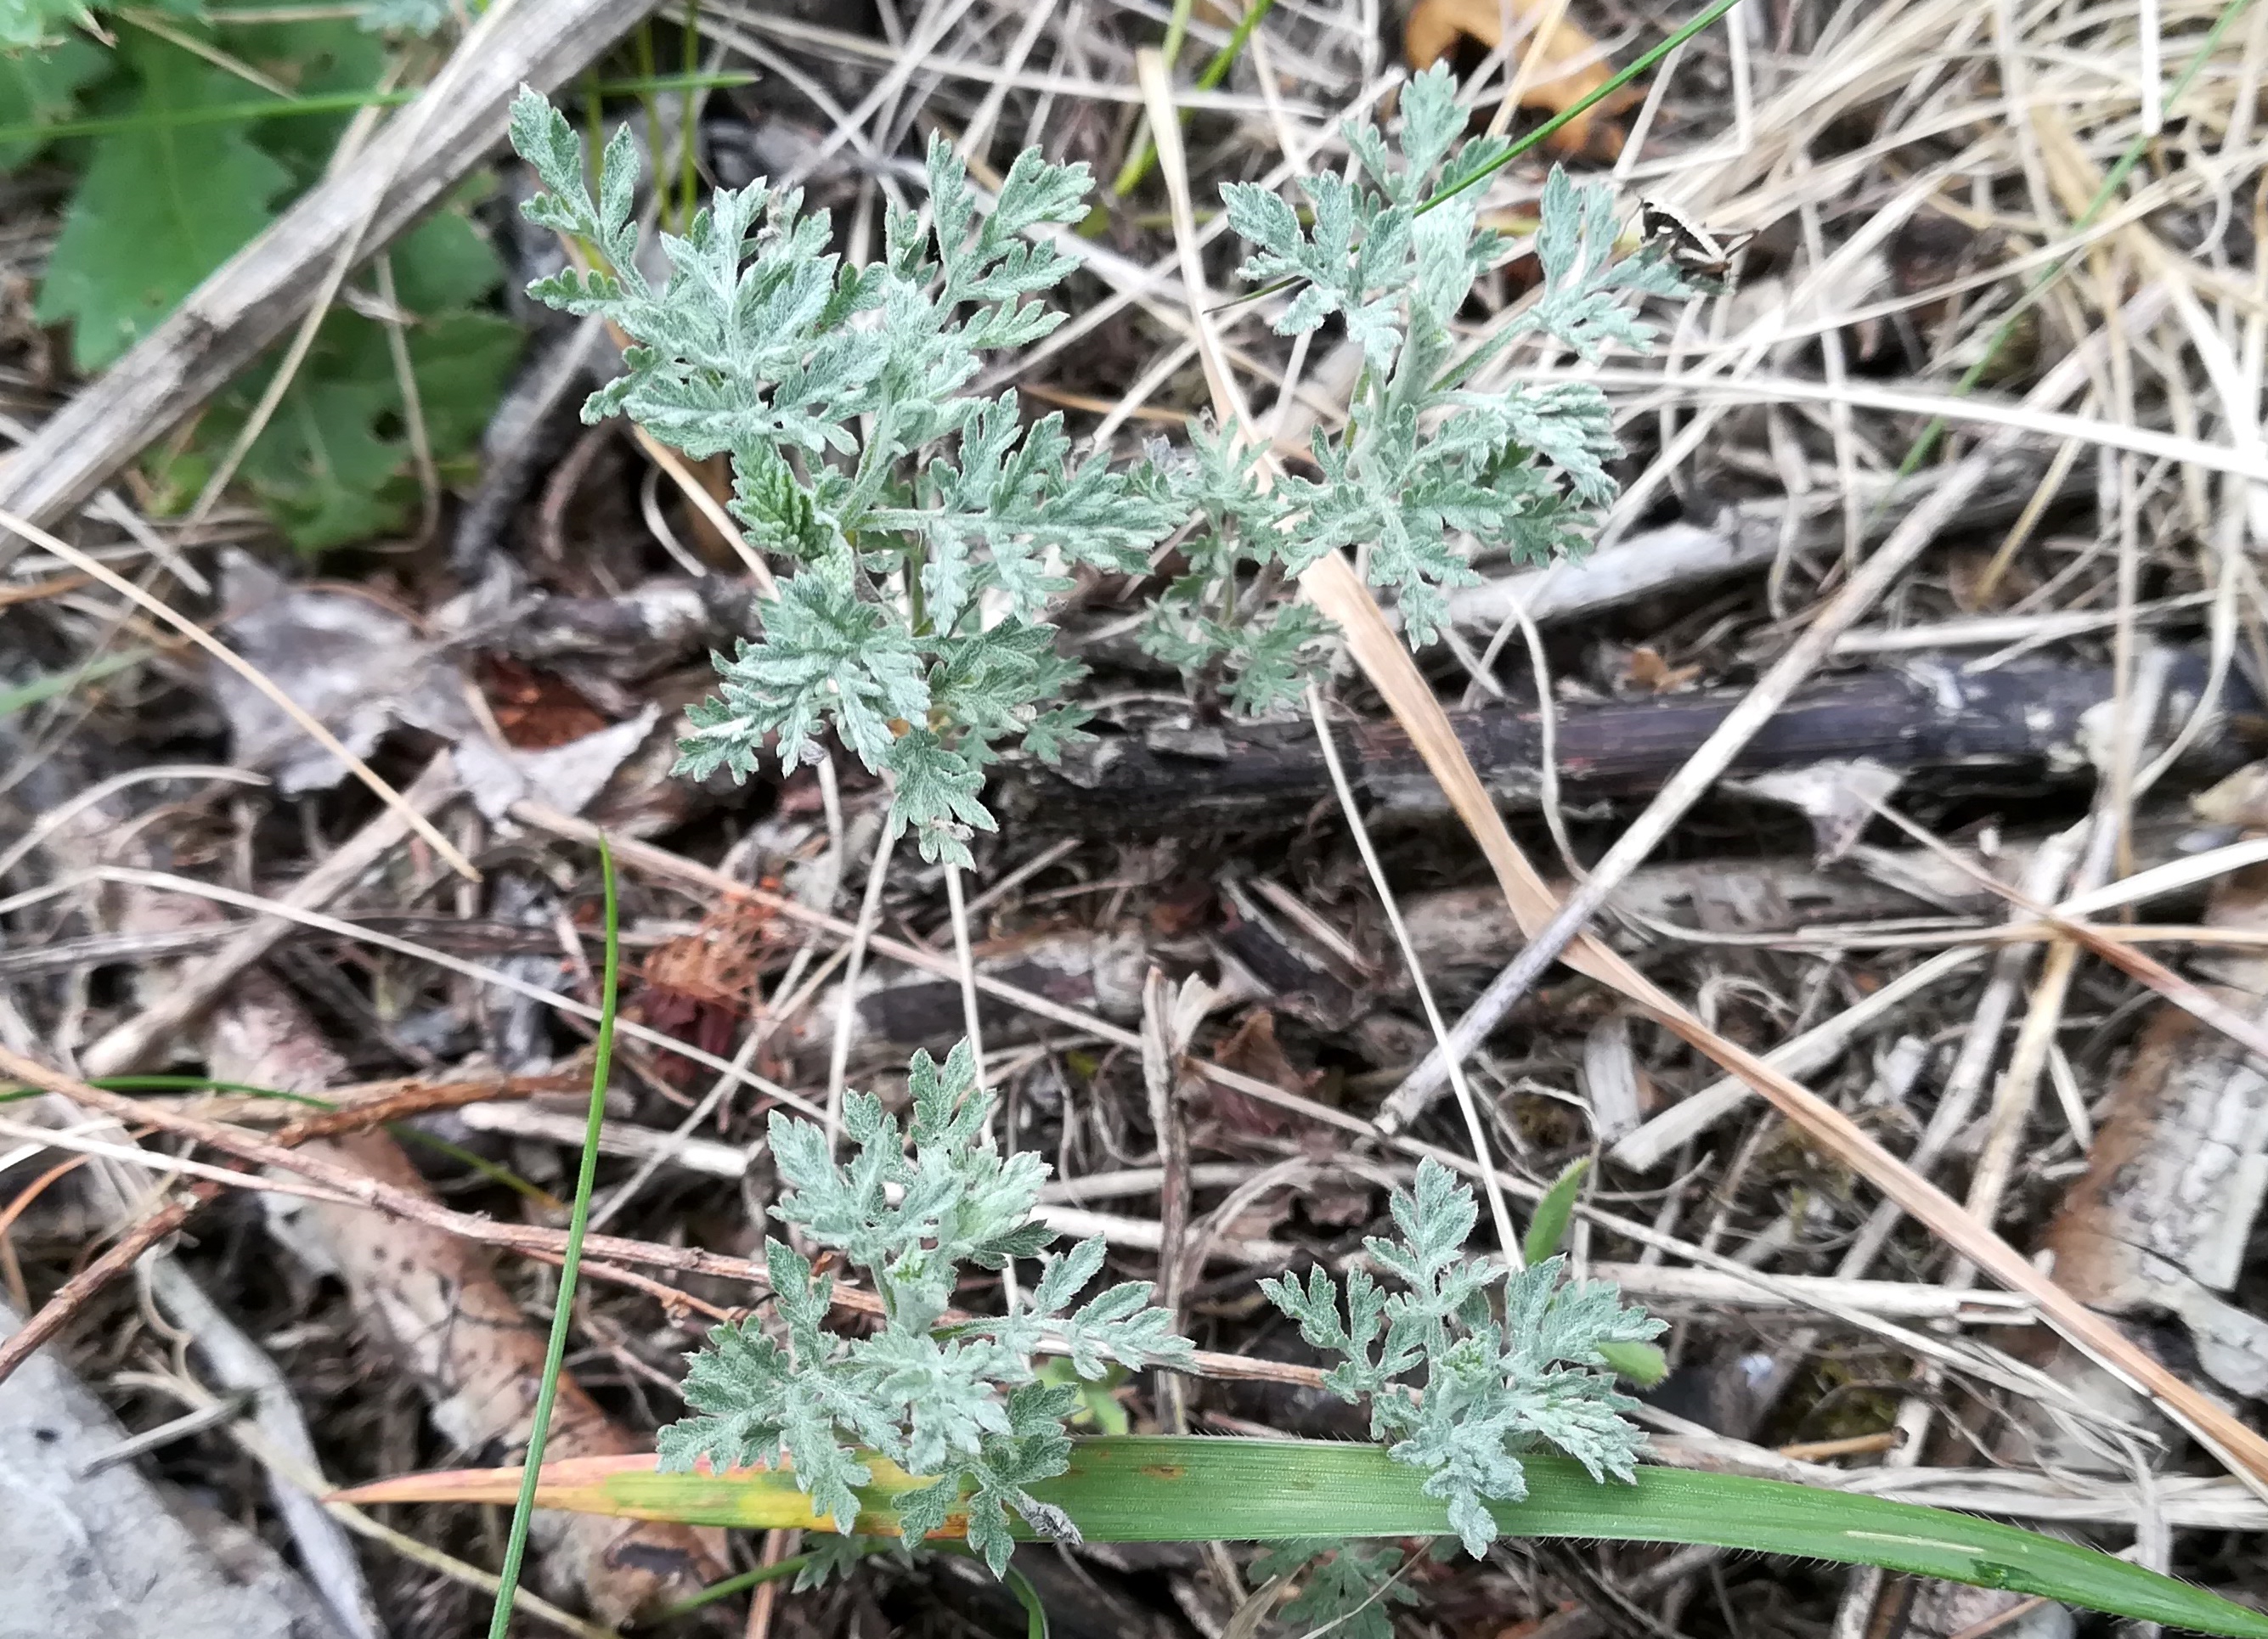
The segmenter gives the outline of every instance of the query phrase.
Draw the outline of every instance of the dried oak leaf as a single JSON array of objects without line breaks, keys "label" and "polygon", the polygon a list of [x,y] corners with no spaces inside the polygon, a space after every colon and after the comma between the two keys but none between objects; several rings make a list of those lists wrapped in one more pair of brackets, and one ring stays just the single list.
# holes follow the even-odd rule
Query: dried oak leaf
[{"label": "dried oak leaf", "polygon": [[[1516,59],[1533,48],[1533,31],[1545,21],[1550,0],[1419,0],[1403,29],[1405,54],[1413,70],[1424,70],[1470,39],[1485,51],[1502,44],[1506,14],[1527,26],[1527,38],[1514,38]],[[1521,93],[1521,106],[1564,114],[1604,85],[1615,72],[1602,46],[1564,14],[1543,42],[1540,61]],[[1571,156],[1612,159],[1620,155],[1625,136],[1612,117],[1638,104],[1642,95],[1635,86],[1625,86],[1568,121],[1548,139],[1548,147]]]}]

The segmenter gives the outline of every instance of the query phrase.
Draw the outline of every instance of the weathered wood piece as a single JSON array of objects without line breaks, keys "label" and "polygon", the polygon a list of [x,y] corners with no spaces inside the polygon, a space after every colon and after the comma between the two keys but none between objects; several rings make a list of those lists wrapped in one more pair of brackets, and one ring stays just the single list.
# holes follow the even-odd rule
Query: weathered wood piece
[{"label": "weathered wood piece", "polygon": [[[2091,768],[2079,741],[2086,713],[2112,698],[2113,673],[2106,667],[2041,665],[1968,673],[1955,662],[1926,657],[1902,665],[1827,677],[1804,688],[1755,737],[1727,772],[1739,777],[1836,759],[1869,757],[1905,772],[1967,768],[1989,770],[1996,779],[2040,782],[2081,777]],[[1033,770],[1000,796],[1027,822],[1099,833],[1283,822],[1330,791],[1328,773],[1310,725],[1300,724],[1159,728],[1108,735],[1067,755],[1060,770]],[[1563,797],[1576,801],[1643,795],[1666,779],[1740,702],[1742,690],[1595,702],[1562,702],[1557,709],[1557,759]],[[1502,706],[1450,715],[1466,752],[1498,803],[1508,809],[1532,809],[1538,802],[1542,725],[1534,708]],[[1341,728],[1340,748],[1357,794],[1385,812],[1440,812],[1442,793],[1399,725],[1383,721]],[[2202,658],[2186,655],[2176,663],[2166,711],[2176,722],[2193,709],[2206,676]],[[2221,709],[2235,728],[2261,709],[2248,687],[2232,679]],[[2228,753],[2226,735],[2205,735],[2208,755]]]}]

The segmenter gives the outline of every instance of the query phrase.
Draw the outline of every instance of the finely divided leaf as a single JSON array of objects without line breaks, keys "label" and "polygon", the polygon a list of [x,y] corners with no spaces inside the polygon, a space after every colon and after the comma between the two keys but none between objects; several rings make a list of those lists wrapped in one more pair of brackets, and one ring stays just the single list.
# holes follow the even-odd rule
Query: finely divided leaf
[{"label": "finely divided leaf", "polygon": [[1101,1270],[1105,1251],[1099,1238],[1043,1260],[1040,1280],[1003,1315],[939,1324],[965,1265],[992,1268],[1042,1253],[1054,1236],[1030,1217],[1048,1169],[1027,1152],[1002,1157],[988,1132],[993,1098],[977,1084],[975,1055],[963,1042],[941,1066],[924,1053],[910,1066],[911,1120],[906,1132],[877,1097],[854,1093],[843,1104],[843,1128],[857,1152],[838,1163],[819,1128],[776,1113],[770,1140],[784,1192],[772,1211],[816,1245],[837,1251],[883,1301],[880,1329],[849,1338],[823,1330],[831,1288],[801,1253],[776,1240],[766,1241],[775,1315],[716,1330],[688,1374],[685,1398],[696,1414],[663,1432],[665,1466],[792,1459],[798,1485],[846,1532],[858,1518],[853,1488],[867,1479],[861,1450],[934,1481],[895,1495],[902,1527],[913,1539],[941,1527],[955,1505],[967,1506],[968,1540],[998,1574],[1012,1545],[1009,1515],[1059,1540],[1078,1540],[1068,1517],[1030,1496],[1028,1486],[1065,1472],[1071,1448],[1064,1424],[1082,1405],[1072,1385],[1041,1382],[1034,1352],[1043,1337],[1062,1338],[1080,1376],[1101,1378],[1110,1357],[1131,1365],[1186,1361],[1189,1350],[1138,1283],[1113,1286],[1069,1316],[1063,1312]]},{"label": "finely divided leaf", "polygon": [[[1421,1163],[1411,1192],[1395,1191],[1390,1208],[1400,1238],[1366,1239],[1368,1254],[1405,1289],[1386,1296],[1359,1268],[1346,1276],[1344,1314],[1337,1289],[1324,1271],[1261,1283],[1264,1294],[1298,1324],[1307,1342],[1346,1356],[1326,1378],[1326,1386],[1350,1400],[1369,1399],[1373,1437],[1389,1442],[1392,1457],[1427,1471],[1425,1492],[1447,1503],[1450,1521],[1469,1552],[1480,1555],[1497,1534],[1490,1503],[1518,1501],[1527,1494],[1521,1454],[1545,1443],[1576,1459],[1596,1478],[1631,1479],[1643,1441],[1624,1415],[1635,1407],[1604,1371],[1603,1347],[1644,1342],[1662,1331],[1662,1324],[1624,1305],[1610,1283],[1563,1281],[1564,1260],[1557,1258],[1516,1273],[1469,1258],[1463,1246],[1477,1219],[1472,1191],[1430,1158]],[[1489,1293],[1502,1283],[1501,1317]]]}]

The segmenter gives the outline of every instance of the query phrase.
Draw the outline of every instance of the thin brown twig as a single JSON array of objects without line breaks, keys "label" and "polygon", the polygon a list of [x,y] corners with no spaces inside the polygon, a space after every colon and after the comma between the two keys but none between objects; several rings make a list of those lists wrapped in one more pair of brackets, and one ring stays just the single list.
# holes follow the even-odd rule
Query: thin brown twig
[{"label": "thin brown twig", "polygon": [[546,1092],[574,1091],[578,1077],[556,1073],[448,1082],[412,1081],[382,1095],[355,1101],[339,1101],[339,1107],[303,1116],[278,1128],[273,1136],[277,1143],[294,1147],[306,1141],[357,1132],[416,1115],[460,1108],[475,1104],[534,1098]]},{"label": "thin brown twig", "polygon": [[207,1182],[192,1186],[187,1194],[173,1198],[149,1213],[128,1229],[109,1249],[64,1283],[18,1331],[0,1341],[0,1383],[4,1383],[21,1363],[66,1327],[73,1317],[113,1282],[128,1272],[143,1254],[178,1230],[194,1212],[217,1195],[218,1185]]}]

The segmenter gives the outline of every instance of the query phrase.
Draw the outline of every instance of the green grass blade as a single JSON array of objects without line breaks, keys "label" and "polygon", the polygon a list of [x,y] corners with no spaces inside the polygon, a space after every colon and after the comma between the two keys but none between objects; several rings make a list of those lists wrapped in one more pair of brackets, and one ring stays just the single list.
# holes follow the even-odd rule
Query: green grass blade
[{"label": "green grass blade", "polygon": [[507,1639],[523,1562],[545,1446],[571,1327],[572,1305],[588,1224],[608,1084],[617,1007],[620,948],[616,876],[609,846],[602,832],[598,838],[604,899],[603,976],[585,1132],[543,1371],[533,1415],[526,1460],[507,1541],[490,1630],[490,1639]]},{"label": "green grass blade", "polygon": [[1522,1246],[1525,1261],[1530,1266],[1543,1262],[1558,1252],[1565,1237],[1582,1182],[1591,1165],[1591,1158],[1585,1156],[1573,1162],[1541,1197],[1533,1211]]},{"label": "green grass blade", "polygon": [[[1491,1507],[1506,1536],[1693,1544],[1883,1569],[2054,1599],[2066,1604],[2235,1639],[2268,1639],[2268,1615],[2090,1548],[1977,1517],[1868,1496],[1742,1476],[1661,1467],[1641,1468],[1636,1485],[1595,1482],[1571,1459],[1528,1457],[1528,1498]],[[1274,1540],[1314,1537],[1400,1537],[1449,1534],[1446,1504],[1424,1494],[1425,1473],[1371,1445],[1266,1439],[1132,1437],[1076,1440],[1067,1473],[1029,1488],[1036,1498],[1065,1511],[1089,1541]],[[707,1525],[828,1529],[786,1473],[661,1474],[643,1459],[560,1464],[544,1476],[537,1497],[541,1507]],[[344,1495],[350,1501],[492,1501],[525,1481],[511,1471],[473,1471],[380,1482]],[[878,1461],[856,1528],[863,1534],[895,1534],[894,1496],[918,1482]]]},{"label": "green grass blade", "polygon": [[[1238,59],[1258,26],[1272,9],[1276,0],[1252,0],[1225,44],[1210,59],[1194,84],[1198,92],[1216,90]],[[1109,187],[1112,197],[1123,199],[1145,179],[1157,160],[1154,138],[1145,130]],[[1171,31],[1164,51],[1169,68],[1174,60],[1180,40]],[[1185,26],[1184,8],[1177,8],[1174,15],[1176,25]],[[1186,124],[1187,110],[1181,115]]]},{"label": "green grass blade", "polygon": [[143,647],[97,658],[70,670],[46,674],[0,691],[0,720],[137,665],[149,658],[152,651]]},{"label": "green grass blade", "polygon": [[1479,185],[1536,145],[1651,70],[1676,49],[1727,15],[1741,0],[1714,0],[1713,4],[1569,107],[1512,142],[1509,149],[1491,163],[1447,182],[1418,207],[1418,214],[1427,213],[1453,197]]},{"label": "green grass blade", "polygon": [[810,1554],[790,1556],[769,1566],[762,1566],[708,1585],[696,1593],[652,1613],[644,1625],[656,1628],[764,1584],[798,1575],[811,1561]]}]

